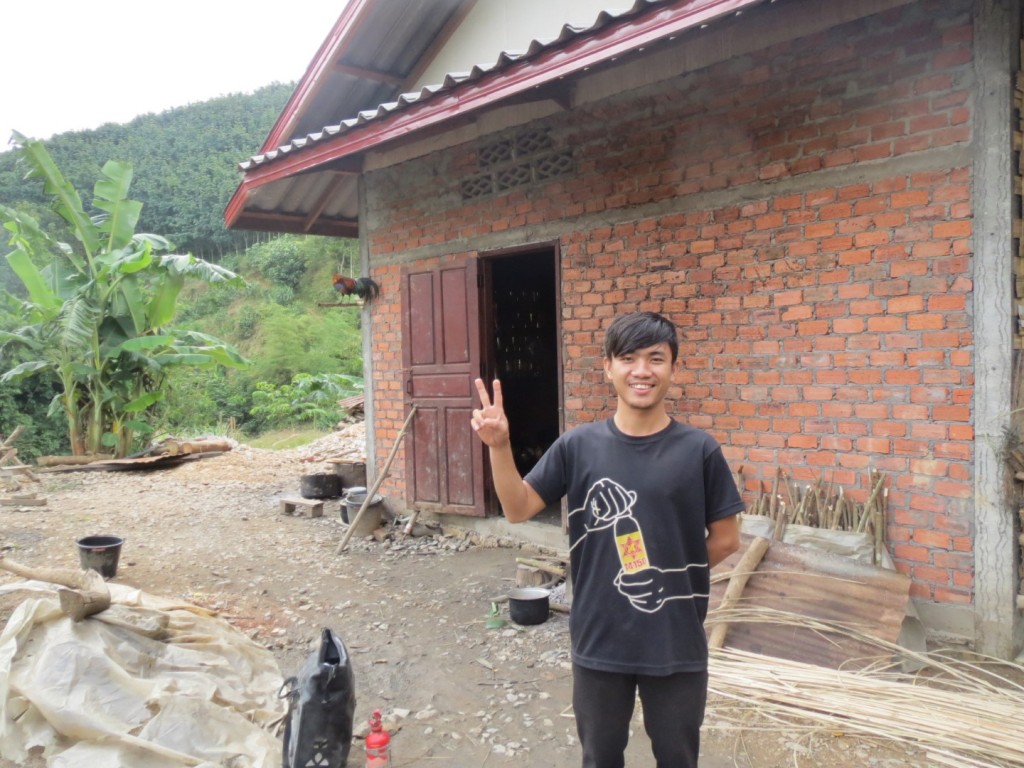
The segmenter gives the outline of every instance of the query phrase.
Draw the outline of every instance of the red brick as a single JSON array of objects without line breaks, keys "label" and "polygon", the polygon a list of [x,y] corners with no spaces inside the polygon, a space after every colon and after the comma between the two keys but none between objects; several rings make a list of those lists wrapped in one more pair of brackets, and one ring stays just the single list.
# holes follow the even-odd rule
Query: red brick
[{"label": "red brick", "polygon": [[896,316],[883,316],[879,317],[873,317],[868,320],[868,330],[874,333],[890,333],[903,331],[906,327],[906,319]]},{"label": "red brick", "polygon": [[945,319],[943,315],[937,314],[917,314],[911,315],[907,318],[907,330],[942,330],[945,326]]},{"label": "red brick", "polygon": [[947,569],[924,565],[913,566],[912,573],[915,581],[943,585],[947,585],[951,580],[951,572]]},{"label": "red brick", "polygon": [[871,453],[888,454],[891,449],[891,443],[888,439],[863,437],[855,441],[855,446],[856,450]]},{"label": "red brick", "polygon": [[926,205],[930,202],[928,190],[911,190],[910,191],[895,193],[891,196],[891,200],[890,204],[892,208],[901,208],[916,207]]},{"label": "red brick", "polygon": [[904,544],[898,544],[893,547],[893,553],[894,557],[900,560],[923,563],[928,563],[930,551],[927,547]]},{"label": "red brick", "polygon": [[937,223],[933,228],[933,236],[936,238],[955,238],[970,237],[974,231],[970,220]]},{"label": "red brick", "polygon": [[[906,296],[894,296],[887,301],[887,311],[891,313],[908,313],[919,312],[924,309],[924,298],[919,295],[910,295]],[[876,292],[878,287],[876,285]]]},{"label": "red brick", "polygon": [[967,583],[963,585],[965,588],[961,590],[957,590],[941,587],[936,587],[934,591],[934,598],[937,602],[952,603],[956,603],[964,605],[970,605],[973,601],[971,587],[973,583],[972,579],[968,578]]},{"label": "red brick", "polygon": [[972,484],[964,482],[957,482],[946,480],[940,480],[935,483],[934,489],[935,493],[952,498],[967,499],[973,498],[974,492]]}]

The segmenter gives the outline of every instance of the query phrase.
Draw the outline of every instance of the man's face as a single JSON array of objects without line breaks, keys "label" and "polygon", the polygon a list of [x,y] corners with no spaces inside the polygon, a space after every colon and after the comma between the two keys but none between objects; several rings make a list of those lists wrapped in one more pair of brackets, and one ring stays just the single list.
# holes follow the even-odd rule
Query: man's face
[{"label": "man's face", "polygon": [[640,410],[644,410],[660,406],[667,392],[673,371],[673,366],[670,347],[666,342],[603,360],[607,378],[613,385],[621,404]]}]

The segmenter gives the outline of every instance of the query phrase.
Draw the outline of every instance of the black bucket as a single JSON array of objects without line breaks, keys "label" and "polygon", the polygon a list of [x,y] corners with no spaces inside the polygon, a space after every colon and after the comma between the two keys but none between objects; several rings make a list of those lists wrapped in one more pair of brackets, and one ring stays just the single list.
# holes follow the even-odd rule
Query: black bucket
[{"label": "black bucket", "polygon": [[[342,520],[346,523],[353,523],[369,494],[365,487],[353,487],[346,491],[339,510]],[[359,529],[352,535],[367,535],[381,525],[384,496],[375,494],[359,522]]]},{"label": "black bucket", "polygon": [[550,605],[549,601],[550,591],[540,588],[516,588],[509,593],[509,601],[510,617],[513,622],[522,625],[534,625],[546,622],[549,616]]},{"label": "black bucket", "polygon": [[91,569],[97,571],[106,579],[113,578],[116,574],[121,550],[124,539],[116,536],[89,536],[76,540],[79,547],[80,562],[83,569]]}]

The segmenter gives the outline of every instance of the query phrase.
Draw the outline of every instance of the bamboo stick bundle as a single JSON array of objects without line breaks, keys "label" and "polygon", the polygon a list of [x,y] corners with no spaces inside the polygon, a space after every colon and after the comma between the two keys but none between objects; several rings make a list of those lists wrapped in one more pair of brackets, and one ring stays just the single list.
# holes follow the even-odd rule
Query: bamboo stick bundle
[{"label": "bamboo stick bundle", "polygon": [[730,623],[753,622],[783,624],[822,633],[854,638],[862,644],[878,648],[878,655],[870,659],[855,660],[864,669],[869,668],[862,662],[871,661],[871,671],[882,673],[898,668],[903,660],[912,662],[915,668],[928,668],[931,679],[944,678],[974,687],[983,686],[995,693],[1011,688],[1024,698],[1024,684],[1016,683],[994,671],[998,667],[1021,673],[1019,678],[1024,680],[1024,666],[973,653],[944,650],[923,653],[914,651],[875,636],[856,623],[821,619],[791,612],[760,606],[749,606],[727,610],[716,609],[709,612],[705,624],[712,627],[718,620]]},{"label": "bamboo stick bundle", "polygon": [[778,469],[768,491],[764,486],[748,507],[748,514],[776,519],[782,502],[787,501],[786,507],[789,511],[788,521],[793,524],[834,530],[853,531],[867,534],[874,543],[873,561],[877,564],[884,545],[885,523],[885,510],[888,500],[887,477],[876,469],[870,471],[868,479],[868,497],[863,504],[855,502],[845,488],[820,477],[809,483],[801,484],[789,478],[783,470]]},{"label": "bamboo stick bundle", "polygon": [[733,649],[722,649],[711,654],[709,691],[726,702],[725,706],[708,703],[718,719],[747,722],[741,715],[753,708],[770,721],[791,726],[803,724],[810,730],[827,729],[915,745],[955,759],[985,761],[982,765],[1018,766],[1024,763],[1024,736],[1020,735],[1019,721],[1024,714],[1024,695],[995,697],[988,690],[959,690],[954,693],[943,688],[919,685],[911,676],[905,677],[826,669],[798,662],[769,658]]},{"label": "bamboo stick bundle", "polygon": [[864,505],[864,509],[865,513],[862,518],[861,523],[855,530],[859,532],[863,532],[870,517],[869,510],[874,508],[877,499],[884,485],[885,479],[877,470],[872,470],[871,475],[871,487],[872,489],[868,498]]},{"label": "bamboo stick bundle", "polygon": [[795,524],[805,524],[811,507],[813,498],[810,492],[810,486],[808,485],[803,489],[799,486],[795,486],[794,492],[796,497],[793,504],[792,522]]},{"label": "bamboo stick bundle", "polygon": [[[780,611],[747,607],[709,614],[709,622],[768,621],[797,625],[816,631],[857,635],[880,649],[878,660],[861,668],[836,670],[727,648],[711,651],[708,714],[708,727],[725,730],[774,729],[839,732],[906,743],[926,750],[936,764],[987,768],[1024,765],[1024,734],[1018,726],[1024,715],[1024,687],[998,672],[1004,669],[1018,679],[1024,679],[1024,667],[974,654],[974,661],[951,652],[916,653],[870,636],[854,625],[822,621]],[[898,672],[898,656],[913,661],[924,670],[915,674]]]}]

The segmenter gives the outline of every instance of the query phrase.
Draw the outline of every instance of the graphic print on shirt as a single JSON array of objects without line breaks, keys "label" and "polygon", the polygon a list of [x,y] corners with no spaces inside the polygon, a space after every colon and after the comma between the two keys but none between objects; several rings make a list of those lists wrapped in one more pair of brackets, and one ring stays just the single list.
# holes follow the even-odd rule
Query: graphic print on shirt
[{"label": "graphic print on shirt", "polygon": [[572,550],[590,536],[612,536],[621,566],[613,581],[615,588],[638,610],[650,613],[660,610],[667,601],[708,597],[708,594],[693,594],[687,574],[688,568],[707,568],[707,563],[693,563],[681,568],[667,569],[653,565],[649,559],[641,528],[632,511],[638,495],[610,479],[603,478],[592,485],[587,494],[583,506],[570,512],[569,516],[584,514],[585,531],[572,546]]}]

